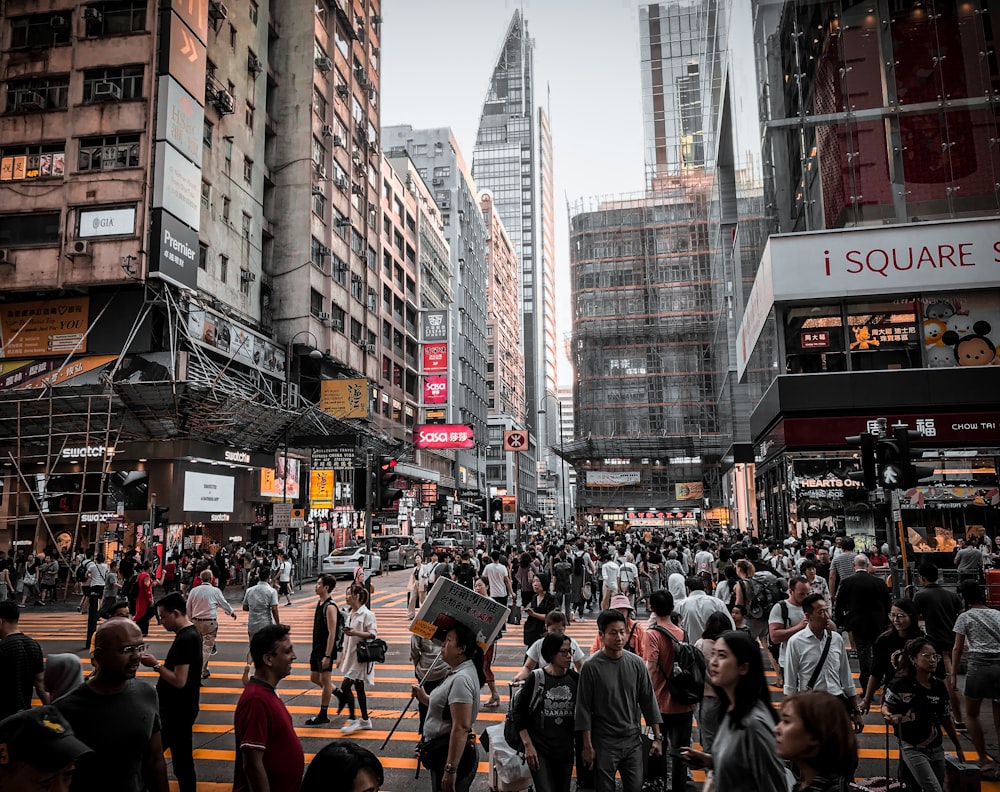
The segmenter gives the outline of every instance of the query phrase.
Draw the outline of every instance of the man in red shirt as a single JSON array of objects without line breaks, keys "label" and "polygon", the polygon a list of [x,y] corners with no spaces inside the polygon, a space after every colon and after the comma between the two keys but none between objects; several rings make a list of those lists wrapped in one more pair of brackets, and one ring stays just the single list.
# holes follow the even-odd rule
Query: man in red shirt
[{"label": "man in red shirt", "polygon": [[[670,694],[664,669],[673,668],[675,642],[655,628],[666,630],[679,641],[685,641],[684,631],[670,619],[674,604],[672,593],[664,589],[652,593],[649,600],[655,627],[646,630],[643,656],[650,674],[656,699],[662,718],[661,732],[673,758],[671,784],[672,792],[682,792],[686,789],[687,775],[686,767],[677,753],[681,747],[690,746],[692,730],[692,719],[695,705],[674,702]],[[666,744],[662,756],[666,757]]]},{"label": "man in red shirt", "polygon": [[298,792],[304,771],[304,752],[300,741],[295,732],[291,716],[276,690],[277,684],[289,674],[296,658],[286,625],[271,624],[255,632],[250,642],[250,652],[256,672],[246,686],[238,702],[235,714],[236,757],[233,792]]}]

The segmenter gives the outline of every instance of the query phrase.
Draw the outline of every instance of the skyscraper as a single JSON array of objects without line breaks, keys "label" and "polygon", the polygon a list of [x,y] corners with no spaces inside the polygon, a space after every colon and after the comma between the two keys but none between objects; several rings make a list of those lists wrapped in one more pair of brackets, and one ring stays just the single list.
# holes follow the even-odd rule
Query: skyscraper
[{"label": "skyscraper", "polygon": [[[555,396],[554,237],[551,176],[551,141],[544,111],[534,104],[533,42],[520,11],[515,11],[505,34],[487,90],[474,149],[472,173],[478,189],[488,189],[520,262],[519,290],[521,335],[524,352],[526,422],[529,430],[548,449],[555,441],[556,431],[548,431],[546,421],[552,417],[549,411],[539,414],[548,393]],[[549,451],[545,451],[546,469],[556,465]]]}]

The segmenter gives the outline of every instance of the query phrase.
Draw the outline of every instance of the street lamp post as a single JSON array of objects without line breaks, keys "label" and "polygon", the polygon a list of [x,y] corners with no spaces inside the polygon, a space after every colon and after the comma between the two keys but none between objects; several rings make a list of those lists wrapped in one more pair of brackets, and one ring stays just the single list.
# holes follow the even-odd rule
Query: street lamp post
[{"label": "street lamp post", "polygon": [[558,428],[559,434],[561,467],[560,482],[562,506],[560,510],[560,517],[562,521],[563,532],[565,534],[568,522],[568,503],[566,499],[566,464],[564,454],[563,409],[562,403],[557,396],[547,391],[542,400],[538,413],[539,415],[546,414],[545,403],[548,398],[553,399],[557,406],[558,417],[559,421]]},{"label": "street lamp post", "polygon": [[[301,330],[294,334],[288,341],[286,345],[285,376],[285,391],[284,406],[286,410],[290,410],[292,406],[291,401],[291,388],[292,360],[294,352],[294,342],[300,335],[308,335],[318,347],[318,339],[310,330]],[[287,504],[289,467],[288,460],[288,422],[286,418],[283,434],[283,461],[284,467],[282,481],[282,505]],[[323,353],[314,346],[308,354],[308,358],[316,360],[322,359]],[[301,574],[301,569],[296,572]]]}]

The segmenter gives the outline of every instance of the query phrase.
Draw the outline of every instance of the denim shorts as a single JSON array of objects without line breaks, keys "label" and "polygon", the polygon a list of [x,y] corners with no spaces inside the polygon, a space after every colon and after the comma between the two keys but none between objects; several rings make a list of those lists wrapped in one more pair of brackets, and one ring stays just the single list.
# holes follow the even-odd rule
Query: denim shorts
[{"label": "denim shorts", "polygon": [[1000,663],[996,657],[984,658],[969,657],[968,666],[964,690],[964,695],[968,698],[980,700],[986,699],[1000,701]]}]

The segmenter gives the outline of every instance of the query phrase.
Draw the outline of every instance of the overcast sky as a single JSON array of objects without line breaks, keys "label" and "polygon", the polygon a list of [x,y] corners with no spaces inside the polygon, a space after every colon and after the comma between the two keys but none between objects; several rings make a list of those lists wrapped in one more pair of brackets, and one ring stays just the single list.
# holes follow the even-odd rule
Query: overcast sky
[{"label": "overcast sky", "polygon": [[515,9],[522,9],[534,42],[535,104],[545,106],[549,114],[553,143],[557,247],[556,280],[560,383],[570,384],[572,373],[563,358],[564,341],[571,330],[566,202],[599,195],[643,190],[643,152],[639,55],[638,0],[383,0],[381,40],[381,119],[384,126],[407,123],[417,128],[451,127],[470,168],[481,107],[504,36]]}]

